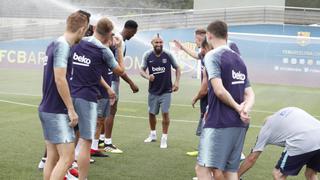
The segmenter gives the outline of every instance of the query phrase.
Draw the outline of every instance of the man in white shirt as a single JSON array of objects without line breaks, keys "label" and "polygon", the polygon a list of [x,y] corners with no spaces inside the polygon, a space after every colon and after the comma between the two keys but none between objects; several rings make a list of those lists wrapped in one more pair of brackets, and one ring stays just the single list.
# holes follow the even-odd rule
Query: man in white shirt
[{"label": "man in white shirt", "polygon": [[273,172],[274,179],[286,179],[287,176],[296,176],[305,164],[306,166],[305,175],[307,180],[317,180],[317,174],[320,170],[320,121],[315,118],[303,110],[295,107],[288,107],[282,109],[270,116],[266,118],[265,122],[258,135],[256,143],[252,151],[242,163],[238,172],[239,176],[243,174],[253,166],[264,149],[266,145],[270,144],[283,147],[285,148]]}]

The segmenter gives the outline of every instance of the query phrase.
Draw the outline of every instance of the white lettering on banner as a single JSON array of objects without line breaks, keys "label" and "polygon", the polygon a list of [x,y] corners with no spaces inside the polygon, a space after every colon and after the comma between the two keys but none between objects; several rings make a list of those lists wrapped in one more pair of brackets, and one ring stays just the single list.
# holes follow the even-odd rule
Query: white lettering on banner
[{"label": "white lettering on banner", "polygon": [[48,58],[45,53],[45,52],[42,51],[38,53],[38,64],[44,64],[45,60],[46,62]]},{"label": "white lettering on banner", "polygon": [[16,57],[16,51],[11,50],[9,51],[8,51],[7,55],[7,59],[9,63],[15,63],[16,59],[15,59],[11,57]]},{"label": "white lettering on banner", "polygon": [[27,57],[26,52],[24,51],[18,51],[17,58],[17,62],[18,64],[22,64],[26,63]]},{"label": "white lettering on banner", "polygon": [[2,60],[5,56],[5,55],[7,52],[7,50],[0,50],[0,62],[2,62]]},{"label": "white lettering on banner", "polygon": [[125,69],[128,70],[133,70],[140,69],[142,63],[139,60],[137,56],[133,57],[129,56],[125,56],[124,59],[125,65]]},{"label": "white lettering on banner", "polygon": [[126,62],[125,65],[125,69],[128,70],[132,68],[134,63],[133,59],[129,56],[127,56],[124,58],[124,62]]},{"label": "white lettering on banner", "polygon": [[166,69],[165,67],[152,67],[152,69],[153,73],[151,74],[157,74],[164,73]]},{"label": "white lettering on banner", "polygon": [[[90,59],[85,57],[84,55],[82,56],[77,55],[76,51],[73,55],[73,60],[76,60],[72,62],[74,63],[73,64],[84,66],[89,66],[91,64],[91,60]],[[78,62],[75,62],[76,61]]]},{"label": "white lettering on banner", "polygon": [[11,64],[43,64],[43,57],[45,56],[45,52],[41,51],[34,51],[26,52],[28,51],[6,50],[0,50],[0,63],[5,61]]},{"label": "white lettering on banner", "polygon": [[45,56],[43,59],[43,65],[46,66],[47,65],[48,57],[49,56]]},{"label": "white lettering on banner", "polygon": [[36,57],[34,53],[35,52],[30,52],[29,57],[30,58],[27,58],[28,63],[31,63],[36,64]]}]

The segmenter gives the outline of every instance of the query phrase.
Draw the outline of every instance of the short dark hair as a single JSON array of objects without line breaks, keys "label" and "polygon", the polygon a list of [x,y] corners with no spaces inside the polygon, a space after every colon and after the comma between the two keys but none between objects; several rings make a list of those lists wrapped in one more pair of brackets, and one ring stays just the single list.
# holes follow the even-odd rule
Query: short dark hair
[{"label": "short dark hair", "polygon": [[195,34],[198,35],[205,35],[206,34],[206,30],[203,28],[199,28],[195,30]]},{"label": "short dark hair", "polygon": [[137,29],[138,27],[138,25],[136,21],[132,20],[129,20],[125,22],[124,28],[131,29]]},{"label": "short dark hair", "polygon": [[83,10],[80,10],[76,11],[86,16],[89,24],[91,15],[90,13]]},{"label": "short dark hair", "polygon": [[208,25],[207,30],[209,32],[218,38],[226,39],[228,34],[228,28],[226,23],[222,21],[218,20],[213,22]]}]

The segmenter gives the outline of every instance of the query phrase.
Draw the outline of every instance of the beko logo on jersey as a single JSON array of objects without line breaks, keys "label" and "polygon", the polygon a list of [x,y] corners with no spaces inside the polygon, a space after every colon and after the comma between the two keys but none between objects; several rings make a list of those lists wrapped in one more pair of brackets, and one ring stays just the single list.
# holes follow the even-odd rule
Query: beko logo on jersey
[{"label": "beko logo on jersey", "polygon": [[232,84],[244,84],[244,80],[246,79],[246,75],[240,72],[241,71],[235,72],[237,71],[232,70],[232,77],[234,80],[238,80],[237,81],[233,81]]},{"label": "beko logo on jersey", "polygon": [[165,67],[152,67],[153,74],[157,74],[164,73],[166,69]]},{"label": "beko logo on jersey", "polygon": [[73,58],[73,64],[84,66],[89,66],[91,64],[91,60],[88,58],[87,58],[83,55],[84,56],[80,56],[75,52],[74,51]]},{"label": "beko logo on jersey", "polygon": [[234,72],[236,71],[232,70],[232,75],[233,79],[242,80],[242,81],[245,80],[246,77],[244,73],[243,75],[240,71],[238,72]]}]

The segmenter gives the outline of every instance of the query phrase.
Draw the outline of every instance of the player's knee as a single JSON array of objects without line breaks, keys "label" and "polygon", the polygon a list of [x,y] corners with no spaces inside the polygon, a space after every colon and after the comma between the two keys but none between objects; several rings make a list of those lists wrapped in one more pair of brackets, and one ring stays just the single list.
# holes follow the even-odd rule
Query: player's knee
[{"label": "player's knee", "polygon": [[171,123],[170,122],[169,118],[163,118],[163,119],[162,123],[167,124]]},{"label": "player's knee", "polygon": [[98,123],[103,124],[104,123],[105,117],[101,117],[103,116],[99,117],[98,117],[97,121],[97,125]]},{"label": "player's knee", "polygon": [[202,173],[202,167],[197,164],[195,166],[195,171],[197,175],[197,177],[201,177]]},{"label": "player's knee", "polygon": [[213,178],[216,179],[223,179],[224,177],[223,172],[221,170],[217,169],[213,169],[212,172]]},{"label": "player's knee", "polygon": [[110,114],[111,115],[115,116],[114,115],[116,114],[117,110],[117,105],[113,105],[112,107],[111,105]]},{"label": "player's knee", "polygon": [[163,119],[169,121],[169,112],[164,112],[166,113],[162,113]]},{"label": "player's knee", "polygon": [[282,174],[279,169],[274,169],[272,172],[273,179],[278,180],[279,180]]},{"label": "player's knee", "polygon": [[195,166],[195,172],[198,173],[199,169],[199,165],[197,163]]},{"label": "player's knee", "polygon": [[65,166],[70,167],[72,164],[74,160],[74,155],[66,155],[64,156],[63,156],[58,160],[64,162],[61,164],[65,164]]},{"label": "player's knee", "polygon": [[317,172],[309,168],[307,168],[305,172],[305,175],[306,179],[310,180],[315,178],[316,176],[317,178]]}]

